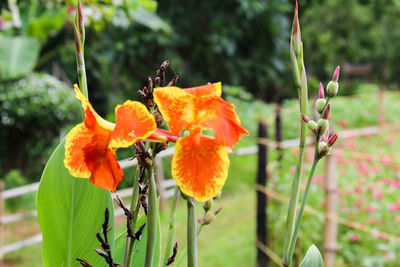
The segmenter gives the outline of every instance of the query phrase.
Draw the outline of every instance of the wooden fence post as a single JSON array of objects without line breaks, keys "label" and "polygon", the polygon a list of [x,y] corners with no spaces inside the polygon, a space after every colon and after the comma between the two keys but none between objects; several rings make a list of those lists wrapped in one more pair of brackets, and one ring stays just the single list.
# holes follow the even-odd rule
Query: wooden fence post
[{"label": "wooden fence post", "polygon": [[276,148],[278,152],[278,161],[279,163],[282,161],[283,157],[283,151],[281,147],[282,135],[282,126],[281,113],[282,107],[281,103],[277,103],[276,108],[275,127],[275,132]]},{"label": "wooden fence post", "polygon": [[385,122],[385,86],[382,84],[379,85],[378,100],[378,122],[379,126],[382,126]]},{"label": "wooden fence post", "polygon": [[334,154],[326,156],[326,172],[324,188],[325,190],[325,218],[324,241],[324,261],[325,267],[333,267],[334,265],[337,249],[337,233],[338,229],[337,214],[338,197],[337,192],[337,160]]},{"label": "wooden fence post", "polygon": [[[256,227],[257,235],[257,244],[262,243],[265,247],[267,244],[267,199],[265,193],[257,189],[257,213],[256,217],[257,223]],[[262,142],[258,141],[258,158],[257,177],[256,181],[257,185],[262,187],[266,187],[267,181],[267,142]],[[263,267],[267,266],[268,262],[268,258],[266,254],[257,246],[257,267]],[[263,139],[267,138],[267,124],[260,121],[258,127],[258,135],[259,139]]]}]

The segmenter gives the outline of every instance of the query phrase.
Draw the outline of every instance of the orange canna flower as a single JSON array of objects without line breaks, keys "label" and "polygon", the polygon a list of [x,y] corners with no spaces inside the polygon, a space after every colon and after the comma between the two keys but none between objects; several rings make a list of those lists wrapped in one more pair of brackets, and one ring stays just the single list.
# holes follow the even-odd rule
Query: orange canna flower
[{"label": "orange canna flower", "polygon": [[121,181],[123,177],[123,172],[117,161],[115,152],[117,148],[128,147],[138,141],[146,138],[153,134],[156,129],[156,124],[153,117],[144,105],[138,102],[129,100],[115,108],[115,124],[105,120],[98,115],[88,100],[82,93],[76,84],[75,86],[76,97],[81,101],[85,116],[83,123],[76,125],[68,134],[66,138],[64,164],[72,176],[82,178],[90,178],[90,182],[97,186],[110,191],[115,191],[117,186]]},{"label": "orange canna flower", "polygon": [[[154,98],[157,105],[164,118],[167,122],[172,135],[179,136],[183,129],[189,130],[190,134],[177,140],[174,156],[172,162],[172,175],[180,189],[183,193],[194,198],[199,201],[205,201],[217,195],[222,188],[227,178],[229,163],[227,148],[232,148],[240,139],[243,134],[249,135],[248,131],[241,126],[241,123],[234,109],[234,105],[226,101],[221,98],[221,82],[192,88],[182,89],[175,87],[166,87],[154,89]],[[214,137],[201,134],[203,129],[211,129],[214,133]]]}]

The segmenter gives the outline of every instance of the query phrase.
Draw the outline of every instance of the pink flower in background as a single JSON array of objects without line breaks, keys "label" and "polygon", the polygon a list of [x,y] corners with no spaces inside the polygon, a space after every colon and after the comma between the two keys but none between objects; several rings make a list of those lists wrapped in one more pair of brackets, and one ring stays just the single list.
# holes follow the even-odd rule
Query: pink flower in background
[{"label": "pink flower in background", "polygon": [[388,136],[385,140],[386,143],[390,145],[391,144],[394,142],[394,137],[390,136]]},{"label": "pink flower in background", "polygon": [[368,175],[370,171],[370,167],[367,165],[363,163],[359,163],[357,167],[358,167],[359,174],[364,177],[368,176]]},{"label": "pink flower in background", "polygon": [[363,191],[362,187],[356,187],[354,190],[355,193],[362,193]]},{"label": "pink flower in background", "polygon": [[354,242],[358,242],[360,239],[358,235],[356,234],[352,234],[350,237],[350,241]]},{"label": "pink flower in background", "polygon": [[396,204],[390,204],[389,206],[389,210],[392,212],[397,212],[399,210],[399,206],[396,202]]},{"label": "pink flower in background", "polygon": [[382,200],[383,198],[383,193],[381,192],[377,192],[374,197],[375,197],[376,200]]},{"label": "pink flower in background", "polygon": [[400,222],[400,216],[396,216],[395,220],[397,221],[395,222]]},{"label": "pink flower in background", "polygon": [[386,239],[387,237],[388,236],[384,233],[377,233],[375,237],[378,239]]},{"label": "pink flower in background", "polygon": [[386,154],[382,155],[380,159],[381,163],[385,166],[389,166],[392,165],[393,162],[390,156]]},{"label": "pink flower in background", "polygon": [[372,206],[368,206],[365,211],[367,212],[365,213],[371,214],[376,212],[376,208]]},{"label": "pink flower in background", "polygon": [[318,184],[322,184],[324,181],[324,177],[322,176],[317,176],[313,177],[312,181],[313,185],[314,183]]},{"label": "pink flower in background", "polygon": [[345,120],[341,120],[337,123],[340,125],[338,126],[345,127],[347,126],[347,122]]}]

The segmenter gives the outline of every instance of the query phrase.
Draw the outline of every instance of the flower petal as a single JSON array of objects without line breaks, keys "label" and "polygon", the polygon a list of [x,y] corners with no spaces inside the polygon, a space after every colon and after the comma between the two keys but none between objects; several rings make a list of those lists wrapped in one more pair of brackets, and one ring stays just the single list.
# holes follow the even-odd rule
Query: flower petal
[{"label": "flower petal", "polygon": [[105,120],[99,115],[97,113],[92,106],[88,100],[83,94],[77,85],[75,83],[74,87],[76,95],[76,96],[81,102],[81,104],[85,114],[85,118],[84,121],[87,128],[92,129],[95,131],[98,131],[102,129],[111,130],[113,130],[115,126],[114,124],[110,122]]},{"label": "flower petal", "polygon": [[127,100],[123,105],[118,105],[115,109],[115,113],[116,125],[114,131],[112,132],[109,147],[112,148],[118,148],[127,147],[138,141],[140,139],[144,139],[150,136],[156,129],[156,124],[153,116],[152,116],[144,105],[138,102]]},{"label": "flower petal", "polygon": [[95,185],[106,190],[115,192],[117,186],[122,180],[124,175],[122,170],[119,164],[116,159],[115,151],[110,149],[109,148],[104,158],[100,158],[93,170],[93,172],[90,178],[90,182]]},{"label": "flower petal", "polygon": [[192,94],[196,96],[212,95],[221,96],[222,92],[221,86],[221,82],[217,82],[219,83],[215,83],[211,84],[211,83],[201,86],[194,87],[182,89],[186,92]]},{"label": "flower petal", "polygon": [[172,163],[172,175],[180,189],[183,193],[194,198],[198,201],[205,201],[217,195],[222,188],[228,175],[229,161],[228,155],[225,147],[218,144],[214,138],[208,137],[201,135],[190,135],[178,140],[176,145]]},{"label": "flower petal", "polygon": [[154,94],[154,98],[157,105],[164,118],[167,122],[170,131],[173,135],[178,136],[183,128],[189,129],[191,124],[195,121],[195,96],[186,92],[178,87],[164,87],[155,89]]},{"label": "flower petal", "polygon": [[75,126],[68,134],[66,138],[65,148],[65,152],[64,165],[68,169],[72,176],[76,177],[85,178],[90,178],[91,172],[85,161],[84,148],[86,146],[91,142],[93,136],[93,132],[86,127],[84,123],[82,123]]},{"label": "flower petal", "polygon": [[249,135],[248,131],[241,126],[240,120],[234,109],[234,105],[224,100],[220,97],[214,96],[203,96],[198,103],[197,109],[198,109],[197,123],[202,127],[210,129],[213,129],[216,140],[218,144],[230,147],[233,147],[240,139],[243,134]]}]

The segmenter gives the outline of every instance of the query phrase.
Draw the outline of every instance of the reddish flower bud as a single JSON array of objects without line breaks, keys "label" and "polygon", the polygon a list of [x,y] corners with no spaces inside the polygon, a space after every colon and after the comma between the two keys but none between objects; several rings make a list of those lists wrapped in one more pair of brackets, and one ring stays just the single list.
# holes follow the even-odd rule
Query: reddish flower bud
[{"label": "reddish flower bud", "polygon": [[319,88],[319,98],[324,98],[324,88],[322,84],[323,83],[320,83]]},{"label": "reddish flower bud", "polygon": [[301,119],[307,123],[311,120],[304,114],[301,114]]},{"label": "reddish flower bud", "polygon": [[336,134],[335,134],[329,138],[328,142],[328,146],[331,147],[332,147],[337,140],[338,139],[338,135]]},{"label": "reddish flower bud", "polygon": [[324,119],[328,119],[329,114],[330,110],[330,104],[328,104],[325,108],[324,113],[323,111],[322,118]]},{"label": "reddish flower bud", "polygon": [[329,134],[329,126],[327,130],[321,137],[321,141],[326,142],[328,142]]},{"label": "reddish flower bud", "polygon": [[338,82],[340,69],[340,66],[337,66],[333,75],[332,81]]}]

